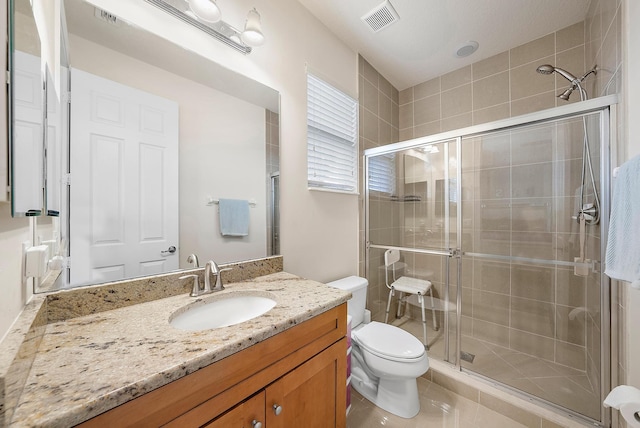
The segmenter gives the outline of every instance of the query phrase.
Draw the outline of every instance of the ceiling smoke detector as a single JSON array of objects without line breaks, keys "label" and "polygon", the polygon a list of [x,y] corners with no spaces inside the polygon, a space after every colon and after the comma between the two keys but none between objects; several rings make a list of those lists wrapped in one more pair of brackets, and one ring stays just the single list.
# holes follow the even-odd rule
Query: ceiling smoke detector
[{"label": "ceiling smoke detector", "polygon": [[388,0],[387,0],[366,14],[361,18],[374,32],[378,32],[387,27],[398,20],[399,20],[399,16],[396,11]]}]

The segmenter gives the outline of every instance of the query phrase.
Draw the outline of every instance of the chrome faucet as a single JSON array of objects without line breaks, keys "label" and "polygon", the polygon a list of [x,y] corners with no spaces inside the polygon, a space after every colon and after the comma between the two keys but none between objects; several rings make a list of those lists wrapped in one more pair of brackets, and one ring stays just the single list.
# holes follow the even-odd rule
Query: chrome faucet
[{"label": "chrome faucet", "polygon": [[[206,263],[204,277],[205,275],[205,280],[204,293],[216,291],[224,290],[224,287],[222,283],[221,272],[226,271],[231,269],[220,269],[216,262],[211,260]],[[211,276],[213,273],[216,277],[215,285],[212,288],[211,283]]]},{"label": "chrome faucet", "polygon": [[[178,279],[193,279],[193,284],[190,296],[196,297],[218,291],[224,290],[224,287],[222,283],[221,272],[232,270],[229,268],[220,269],[218,265],[212,260],[211,260],[206,263],[204,273],[204,288],[200,289],[199,276],[195,274],[193,274],[182,276]],[[211,279],[212,274],[216,276],[215,283],[212,288]]]},{"label": "chrome faucet", "polygon": [[187,258],[187,263],[192,263],[194,268],[198,268],[199,266],[199,261],[197,255],[193,254],[190,254]]}]

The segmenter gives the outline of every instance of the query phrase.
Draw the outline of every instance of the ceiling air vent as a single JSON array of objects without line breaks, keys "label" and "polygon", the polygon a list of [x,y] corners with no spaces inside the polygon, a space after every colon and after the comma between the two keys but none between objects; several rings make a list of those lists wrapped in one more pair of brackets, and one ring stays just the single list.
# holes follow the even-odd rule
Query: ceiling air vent
[{"label": "ceiling air vent", "polygon": [[399,17],[396,11],[388,0],[387,0],[365,15],[361,19],[366,22],[371,29],[375,32],[378,32],[387,27],[398,20]]},{"label": "ceiling air vent", "polygon": [[96,7],[95,6],[94,15],[94,16],[100,20],[101,20],[113,25],[118,26],[120,25],[120,21],[118,20],[117,16]]}]

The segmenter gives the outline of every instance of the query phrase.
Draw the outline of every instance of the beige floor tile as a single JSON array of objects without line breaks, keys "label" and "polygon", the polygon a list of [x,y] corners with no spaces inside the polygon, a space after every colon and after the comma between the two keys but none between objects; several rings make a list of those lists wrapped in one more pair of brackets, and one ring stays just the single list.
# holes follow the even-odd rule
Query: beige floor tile
[{"label": "beige floor tile", "polygon": [[465,421],[469,423],[473,423],[477,410],[478,404],[475,402],[433,383],[424,380],[429,384],[427,390],[420,393],[421,409],[421,413],[434,417],[439,415],[442,419],[448,423],[459,421]]},{"label": "beige floor tile", "polygon": [[585,390],[591,393],[595,393],[597,391],[595,391],[593,386],[586,375],[582,375],[578,376],[570,376],[566,377],[571,381],[577,384]]},{"label": "beige floor tile", "polygon": [[561,377],[552,377],[548,378],[540,378],[532,379],[532,381],[547,393],[548,400],[587,416],[594,418],[599,418],[600,410],[600,402],[597,396],[579,387],[572,387],[572,382],[569,382],[567,378]]},{"label": "beige floor tile", "polygon": [[476,427],[486,427],[515,428],[526,428],[526,425],[521,424],[517,422],[483,406],[478,406],[478,410],[477,414],[476,419],[474,423]]},{"label": "beige floor tile", "polygon": [[418,379],[421,407],[419,414],[415,417],[410,419],[400,418],[376,407],[355,391],[352,392],[352,409],[347,419],[347,428],[368,428],[377,426],[395,428],[423,428],[427,427],[450,428],[519,428],[524,426],[500,414],[428,381],[424,379]]}]

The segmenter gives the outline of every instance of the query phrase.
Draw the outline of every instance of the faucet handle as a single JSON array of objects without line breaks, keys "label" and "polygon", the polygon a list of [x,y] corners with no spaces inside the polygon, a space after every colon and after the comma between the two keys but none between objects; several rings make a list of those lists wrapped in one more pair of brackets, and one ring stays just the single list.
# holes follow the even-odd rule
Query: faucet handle
[{"label": "faucet handle", "polygon": [[199,279],[198,275],[192,274],[188,275],[185,275],[178,278],[181,279],[179,280],[192,278],[193,279],[193,283],[192,290],[190,294],[191,297],[196,297],[200,295],[200,288]]},{"label": "faucet handle", "polygon": [[227,271],[234,270],[231,268],[224,268],[222,269],[218,269],[216,276],[215,290],[223,290],[225,289],[223,285],[221,273]]}]

